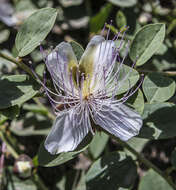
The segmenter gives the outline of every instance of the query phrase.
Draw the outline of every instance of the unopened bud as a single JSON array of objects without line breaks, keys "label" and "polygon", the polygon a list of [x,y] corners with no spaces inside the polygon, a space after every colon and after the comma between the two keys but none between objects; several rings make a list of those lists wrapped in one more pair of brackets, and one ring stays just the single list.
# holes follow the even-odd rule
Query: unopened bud
[{"label": "unopened bud", "polygon": [[140,24],[145,24],[151,21],[152,19],[152,18],[151,14],[147,13],[143,13],[139,16],[139,20],[138,18]]},{"label": "unopened bud", "polygon": [[20,155],[20,156],[16,161],[14,167],[14,172],[18,174],[19,176],[19,177],[23,178],[27,178],[31,176],[33,166],[32,159],[26,155],[22,154],[24,155]]}]

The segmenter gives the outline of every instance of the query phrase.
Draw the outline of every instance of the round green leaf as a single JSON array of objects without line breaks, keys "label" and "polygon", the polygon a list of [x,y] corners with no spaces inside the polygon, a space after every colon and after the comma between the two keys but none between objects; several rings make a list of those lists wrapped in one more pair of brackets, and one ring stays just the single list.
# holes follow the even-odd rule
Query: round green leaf
[{"label": "round green leaf", "polygon": [[127,91],[127,90],[135,85],[139,79],[139,73],[134,69],[128,66],[123,64],[120,69],[120,71],[118,79],[119,89],[118,89],[116,94],[118,95],[123,93]]},{"label": "round green leaf", "polygon": [[142,118],[143,118],[143,125],[141,129],[138,137],[140,137],[148,139],[164,139],[174,137],[176,136],[176,129],[175,125],[176,121],[176,105],[169,103],[156,103],[148,104],[149,103],[145,104],[144,110]]},{"label": "round green leaf", "polygon": [[8,108],[9,107],[16,105],[20,105],[22,104],[36,95],[39,89],[39,87],[37,83],[26,75],[13,75],[11,76],[6,76],[1,78],[0,81],[0,109]]},{"label": "round green leaf", "polygon": [[93,138],[92,142],[90,143],[89,150],[94,159],[98,158],[99,156],[103,151],[106,145],[109,138],[109,136],[103,132],[99,133],[96,133],[96,134]]},{"label": "round green leaf", "polygon": [[166,180],[153,170],[151,169],[146,173],[145,177],[144,175],[140,181],[138,190],[150,190],[148,189],[155,190],[172,190],[171,186],[166,182]]},{"label": "round green leaf", "polygon": [[16,37],[15,44],[17,49],[19,53],[18,56],[22,57],[30,53],[39,45],[41,41],[43,41],[48,34],[52,28],[56,19],[57,14],[57,10],[52,8],[44,8],[35,12],[25,20],[25,21],[19,30]]},{"label": "round green leaf", "polygon": [[120,10],[119,10],[116,15],[116,23],[119,29],[120,29],[125,26],[127,25],[127,21],[125,16],[123,12]]},{"label": "round green leaf", "polygon": [[78,43],[74,41],[71,41],[70,43],[74,52],[76,56],[78,61],[80,60],[82,55],[84,52],[84,50],[82,46]]},{"label": "round green leaf", "polygon": [[144,99],[142,91],[139,89],[136,93],[127,100],[127,103],[131,106],[140,114],[142,114],[144,109]]},{"label": "round green leaf", "polygon": [[[147,139],[145,139],[134,137],[132,138],[131,139],[127,141],[127,145],[128,143],[132,148],[133,146],[133,150],[134,149],[138,152],[140,153],[143,149],[149,140]],[[125,152],[129,155],[135,160],[136,160],[136,156],[132,153],[129,151],[125,149]]]},{"label": "round green leaf", "polygon": [[117,187],[123,187],[127,188],[131,186],[134,182],[137,176],[137,168],[135,164],[132,159],[123,152],[112,152],[114,153],[110,153],[107,155],[102,157],[96,161],[94,163],[88,171],[86,175],[86,182],[87,190],[97,190],[108,189],[115,190],[119,188]]},{"label": "round green leaf", "polygon": [[152,56],[158,49],[161,45],[164,39],[165,35],[165,24],[157,23],[159,24],[151,24],[147,25],[142,28],[137,32],[131,45],[130,52],[130,57],[134,62],[137,58],[137,65],[142,65],[152,57]]},{"label": "round green leaf", "polygon": [[143,84],[143,90],[146,97],[148,101],[148,102],[152,103],[153,102],[163,102],[167,100],[173,96],[175,92],[176,84],[175,86],[175,81],[172,79],[167,77],[160,74],[154,73],[149,73],[145,78]]},{"label": "round green leaf", "polygon": [[130,7],[135,5],[137,1],[138,0],[107,0],[110,2],[114,4],[115,5],[122,7]]}]

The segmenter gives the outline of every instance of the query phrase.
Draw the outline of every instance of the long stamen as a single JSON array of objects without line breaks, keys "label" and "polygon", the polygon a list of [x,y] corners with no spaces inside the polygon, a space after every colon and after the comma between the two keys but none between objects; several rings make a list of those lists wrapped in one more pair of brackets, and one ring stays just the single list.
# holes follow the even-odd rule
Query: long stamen
[{"label": "long stamen", "polygon": [[107,41],[109,39],[110,29],[111,31],[110,27],[112,26],[112,22],[114,21],[111,20],[109,25],[108,32],[106,38]]},{"label": "long stamen", "polygon": [[128,26],[127,28],[124,32],[121,39],[120,44],[118,48],[119,49],[121,49],[122,45],[123,44],[125,35],[128,29]]},{"label": "long stamen", "polygon": [[72,74],[73,76],[72,69],[71,67],[70,72],[70,78],[69,76],[70,82],[72,93],[73,98],[74,96],[74,89],[73,82],[73,78]]},{"label": "long stamen", "polygon": [[106,26],[106,23],[105,23],[103,28],[101,32],[101,36],[103,36]]}]

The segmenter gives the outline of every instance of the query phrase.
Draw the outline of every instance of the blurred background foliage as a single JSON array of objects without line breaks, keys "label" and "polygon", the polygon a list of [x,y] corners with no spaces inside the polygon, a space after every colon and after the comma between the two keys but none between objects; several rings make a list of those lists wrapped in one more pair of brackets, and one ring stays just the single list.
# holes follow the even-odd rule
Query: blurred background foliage
[{"label": "blurred background foliage", "polygon": [[[89,0],[0,0],[0,52],[15,58],[19,54],[17,50],[22,42],[16,42],[19,46],[15,48],[15,38],[24,20],[37,10],[46,7],[52,7],[57,9],[57,17],[53,28],[46,38],[41,42],[47,53],[62,41],[76,41],[85,48],[91,37],[101,31],[105,23],[110,27],[112,35],[126,26],[130,27],[126,32],[125,39],[132,41],[129,54],[125,62],[127,66],[131,66],[139,52],[140,56],[135,67],[139,74],[144,73],[145,77],[141,88],[126,102],[142,115],[144,122],[140,135],[127,142],[134,150],[130,151],[129,147],[118,142],[113,138],[102,132],[95,135],[89,146],[75,152],[52,157],[43,148],[42,143],[49,131],[54,118],[51,108],[47,99],[43,94],[43,89],[12,62],[0,56],[0,126],[1,152],[0,175],[0,189],[5,190],[74,190],[97,190],[101,189],[114,190],[143,190],[147,189],[158,190],[174,189],[164,179],[168,178],[176,184],[176,107],[175,103],[176,57],[176,0],[103,0],[99,1]],[[21,59],[27,66],[31,60],[37,74],[41,77],[44,69],[41,52],[38,47]],[[159,171],[150,169],[150,164],[145,165],[144,157],[157,167]],[[133,72],[131,76],[135,86],[139,75]],[[150,47],[144,58],[140,51],[146,51],[146,47]],[[39,26],[44,27],[40,19],[35,21]],[[124,49],[122,48],[120,54],[124,57]],[[155,44],[159,46],[156,52]],[[103,33],[106,37],[107,30]],[[147,24],[158,24],[152,26]],[[152,40],[148,40],[152,36]],[[76,48],[80,49],[74,44]]]}]

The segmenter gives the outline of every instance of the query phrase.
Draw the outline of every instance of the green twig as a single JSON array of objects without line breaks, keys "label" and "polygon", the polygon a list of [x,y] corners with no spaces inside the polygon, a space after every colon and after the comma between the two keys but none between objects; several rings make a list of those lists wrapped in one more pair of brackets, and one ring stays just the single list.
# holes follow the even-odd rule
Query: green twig
[{"label": "green twig", "polygon": [[8,56],[8,55],[1,52],[0,53],[0,57],[4,58],[5,59],[14,63],[15,64],[27,73],[32,76],[32,79],[33,77],[36,81],[36,78],[32,72],[30,68],[31,67],[29,67],[25,64],[22,62],[23,61],[19,59],[21,58],[14,58],[10,56]]},{"label": "green twig", "polygon": [[32,179],[38,187],[39,189],[40,190],[48,190],[48,189],[44,184],[42,180],[40,178],[36,172],[34,175],[33,173]]},{"label": "green twig", "polygon": [[169,25],[167,29],[166,34],[169,35],[173,30],[176,26],[176,19],[172,20],[172,21]]},{"label": "green twig", "polygon": [[147,159],[145,157],[138,153],[138,152],[125,142],[120,140],[119,138],[118,140],[117,140],[120,145],[121,145],[126,149],[136,156],[139,161],[140,161],[144,164],[149,168],[151,168],[156,172],[167,181],[168,184],[175,190],[176,190],[176,186],[173,182],[169,176],[167,176],[167,174],[162,171]]},{"label": "green twig", "polygon": [[161,74],[172,77],[176,76],[176,71],[163,71],[165,72],[159,71],[154,71],[146,70],[136,69],[138,72],[146,74],[151,73],[157,73]]},{"label": "green twig", "polygon": [[1,130],[0,132],[0,136],[1,140],[5,143],[8,150],[12,155],[16,160],[19,156],[17,152],[15,151],[6,138],[3,132]]}]

